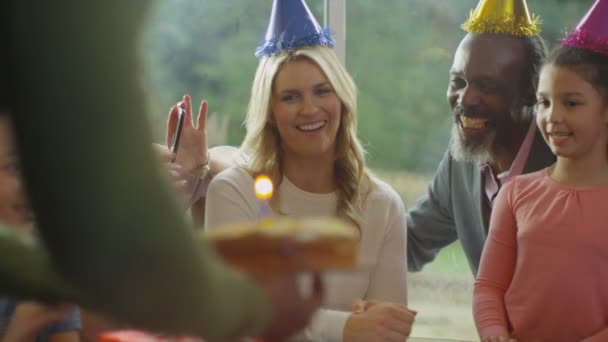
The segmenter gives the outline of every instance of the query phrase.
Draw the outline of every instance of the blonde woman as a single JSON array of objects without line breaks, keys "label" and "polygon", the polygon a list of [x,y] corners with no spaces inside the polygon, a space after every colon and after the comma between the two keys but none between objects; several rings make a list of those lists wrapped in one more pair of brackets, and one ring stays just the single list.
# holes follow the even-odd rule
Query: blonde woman
[{"label": "blonde woman", "polygon": [[[336,216],[353,223],[359,228],[361,269],[350,274],[329,274],[325,276],[326,298],[323,309],[319,310],[312,322],[298,338],[317,341],[404,341],[410,332],[415,313],[407,309],[406,272],[406,232],[405,209],[399,196],[390,186],[372,176],[365,166],[363,149],[356,135],[357,117],[355,84],[332,50],[326,46],[317,45],[293,49],[261,59],[254,79],[246,121],[247,134],[241,148],[250,156],[247,162],[224,171],[213,178],[208,188],[205,221],[207,229],[232,222],[258,220],[261,205],[255,196],[253,183],[255,176],[262,173],[270,176],[277,189],[271,203],[272,215],[307,216]],[[351,313],[351,304],[358,299],[374,301],[374,305],[362,312]]]}]

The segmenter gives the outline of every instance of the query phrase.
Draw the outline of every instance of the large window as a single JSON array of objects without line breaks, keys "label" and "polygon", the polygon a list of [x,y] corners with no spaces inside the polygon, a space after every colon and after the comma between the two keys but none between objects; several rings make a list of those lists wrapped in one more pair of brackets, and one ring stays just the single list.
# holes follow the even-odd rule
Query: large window
[{"label": "large window", "polygon": [[[347,66],[359,86],[360,135],[368,149],[370,166],[400,193],[408,207],[414,206],[417,198],[423,193],[447,145],[452,119],[445,97],[452,55],[464,33],[459,27],[478,0],[307,0],[318,19],[327,18],[330,23],[334,23]],[[146,72],[147,85],[155,96],[151,100],[154,118],[160,141],[167,110],[187,91],[197,102],[204,98],[210,102],[210,143],[238,145],[243,137],[242,122],[257,61],[253,53],[266,28],[271,0],[163,0],[157,2],[145,40]],[[436,261],[426,267],[423,272],[409,275],[409,305],[419,311],[412,336],[471,340],[477,339],[471,313],[471,302],[473,277],[460,247],[457,243],[443,250]],[[543,35],[553,46],[565,32],[573,27],[589,7],[593,0],[529,0],[530,10],[543,18]]]}]

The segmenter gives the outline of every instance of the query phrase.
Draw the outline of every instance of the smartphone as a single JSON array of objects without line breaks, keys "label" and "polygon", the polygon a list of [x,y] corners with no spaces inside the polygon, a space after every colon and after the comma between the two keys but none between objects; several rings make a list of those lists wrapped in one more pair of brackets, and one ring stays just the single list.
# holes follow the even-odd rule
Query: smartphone
[{"label": "smartphone", "polygon": [[172,151],[175,155],[177,153],[181,136],[183,126],[185,118],[185,111],[183,108],[179,107],[178,120],[173,138]]}]

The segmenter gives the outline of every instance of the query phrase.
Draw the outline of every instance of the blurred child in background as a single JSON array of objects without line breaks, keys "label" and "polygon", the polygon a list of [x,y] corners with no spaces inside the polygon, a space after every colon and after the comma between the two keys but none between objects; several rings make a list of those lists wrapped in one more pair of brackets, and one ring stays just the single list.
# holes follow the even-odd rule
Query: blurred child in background
[{"label": "blurred child in background", "polygon": [[[78,307],[64,304],[53,306],[32,302],[19,301],[15,298],[0,295],[0,341],[12,342],[31,341],[67,342],[80,341],[80,333],[81,325]],[[14,145],[12,127],[8,116],[0,114],[0,222],[26,234],[31,233],[33,226],[32,215],[23,189],[17,152]]]}]

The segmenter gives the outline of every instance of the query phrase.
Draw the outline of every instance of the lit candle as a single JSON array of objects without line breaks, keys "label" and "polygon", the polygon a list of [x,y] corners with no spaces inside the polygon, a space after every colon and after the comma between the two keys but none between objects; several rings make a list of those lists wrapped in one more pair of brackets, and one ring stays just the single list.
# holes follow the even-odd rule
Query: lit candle
[{"label": "lit candle", "polygon": [[256,197],[260,200],[261,204],[260,209],[259,218],[269,217],[271,213],[270,202],[273,192],[273,184],[271,180],[268,176],[264,175],[259,175],[255,180],[254,186]]}]

